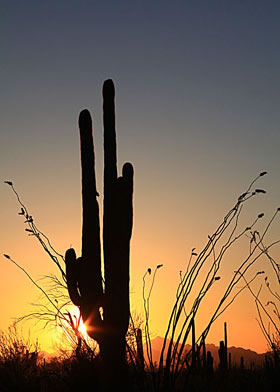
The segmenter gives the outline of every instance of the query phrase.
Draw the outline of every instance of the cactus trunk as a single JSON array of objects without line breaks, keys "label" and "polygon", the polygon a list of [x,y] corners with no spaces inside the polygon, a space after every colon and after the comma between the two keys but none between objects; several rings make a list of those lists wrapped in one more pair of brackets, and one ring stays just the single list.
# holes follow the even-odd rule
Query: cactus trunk
[{"label": "cactus trunk", "polygon": [[103,108],[104,130],[104,204],[103,227],[103,243],[104,259],[105,281],[105,297],[104,318],[112,333],[110,333],[114,350],[108,349],[111,356],[117,351],[125,353],[125,336],[128,328],[129,320],[129,247],[132,229],[132,203],[133,181],[133,169],[131,164],[127,163],[123,166],[122,177],[117,177],[116,133],[115,128],[115,109],[114,105],[115,93],[112,81],[105,81],[103,88]]}]

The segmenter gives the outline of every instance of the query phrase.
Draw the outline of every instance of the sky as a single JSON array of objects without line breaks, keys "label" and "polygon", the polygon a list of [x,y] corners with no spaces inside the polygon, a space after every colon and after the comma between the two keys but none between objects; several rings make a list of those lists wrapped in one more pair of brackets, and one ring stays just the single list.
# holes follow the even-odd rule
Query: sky
[{"label": "sky", "polygon": [[[102,86],[104,79],[113,78],[116,89],[118,168],[126,161],[132,162],[135,172],[133,237],[131,244],[131,308],[137,312],[143,311],[142,278],[147,269],[163,264],[157,275],[150,302],[150,322],[153,336],[163,335],[179,281],[179,271],[184,270],[192,248],[202,249],[207,239],[253,178],[265,170],[269,174],[261,178],[258,186],[268,191],[253,201],[244,220],[263,211],[267,220],[280,204],[279,166],[280,118],[279,103],[280,79],[279,26],[280,6],[277,0],[195,1],[110,1],[64,0],[47,2],[0,0],[0,86],[0,148],[1,252],[10,255],[36,279],[57,271],[34,238],[27,235],[17,202],[5,180],[12,181],[39,227],[51,240],[56,249],[63,253],[72,245],[80,255],[81,223],[81,183],[78,120],[79,112],[86,107],[91,111],[93,119],[98,189],[102,197]],[[229,345],[240,346],[262,352],[268,347],[257,323],[257,313],[253,298],[245,291],[213,327],[207,342],[217,344],[223,337],[223,322],[227,320]],[[21,271],[3,257],[0,261],[0,300],[1,314],[0,329],[6,330],[14,318],[29,312],[40,293]],[[225,259],[222,283],[226,283],[242,258],[243,245]],[[56,334],[31,323],[31,335],[41,337],[42,347],[49,350]],[[218,301],[221,290],[218,286],[207,301],[201,316],[201,326],[209,317],[210,305]],[[277,220],[271,229],[271,238],[278,238],[279,224]],[[260,265],[273,280],[273,275],[268,263]],[[259,279],[256,289],[262,284]]]}]

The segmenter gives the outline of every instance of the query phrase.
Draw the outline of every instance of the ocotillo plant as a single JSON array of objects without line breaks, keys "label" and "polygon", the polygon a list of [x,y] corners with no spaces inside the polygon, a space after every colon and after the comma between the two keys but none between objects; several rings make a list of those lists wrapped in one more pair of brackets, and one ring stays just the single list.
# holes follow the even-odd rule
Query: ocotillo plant
[{"label": "ocotillo plant", "polygon": [[195,330],[195,323],[194,316],[191,321],[192,335],[192,361],[191,365],[194,369],[196,366],[196,358],[197,356],[196,351],[196,347]]},{"label": "ocotillo plant", "polygon": [[92,120],[89,112],[85,110],[80,113],[79,121],[81,148],[83,220],[82,229],[82,255],[77,259],[74,249],[68,249],[65,256],[67,284],[70,297],[73,303],[80,308],[83,320],[86,325],[89,336],[99,343],[101,356],[107,361],[118,363],[125,361],[125,337],[129,322],[129,259],[133,214],[132,205],[133,183],[133,166],[129,163],[124,164],[121,177],[117,177],[117,164],[115,118],[115,90],[112,80],[106,80],[103,86],[104,155],[104,194],[103,217],[103,252],[105,283],[103,284],[101,268],[102,252],[100,238],[99,207],[97,199],[98,195],[96,187],[94,149],[92,131]]}]

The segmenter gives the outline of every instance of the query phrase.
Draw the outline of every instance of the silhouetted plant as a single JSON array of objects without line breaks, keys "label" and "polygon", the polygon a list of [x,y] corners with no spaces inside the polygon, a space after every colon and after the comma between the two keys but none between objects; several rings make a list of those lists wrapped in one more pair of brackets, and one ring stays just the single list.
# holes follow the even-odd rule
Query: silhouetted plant
[{"label": "silhouetted plant", "polygon": [[27,227],[25,230],[29,236],[35,237],[39,242],[43,249],[48,255],[57,267],[58,268],[64,282],[66,283],[66,275],[62,266],[61,261],[64,265],[64,259],[63,255],[57,252],[51,243],[48,237],[42,232],[40,230],[35,223],[33,218],[20,198],[19,194],[14,187],[13,182],[9,181],[5,181],[3,182],[10,186],[12,190],[15,195],[20,206],[20,212],[17,214],[21,216],[26,220],[24,222]]},{"label": "silhouetted plant", "polygon": [[210,351],[207,351],[206,364],[206,366],[208,373],[212,374],[213,372],[213,359],[212,355]]},{"label": "silhouetted plant", "polygon": [[38,373],[38,369],[40,360],[39,353],[39,346],[37,340],[34,344],[30,341],[30,337],[26,338],[22,337],[15,324],[14,324],[8,328],[7,332],[0,331],[0,390],[20,390],[16,388],[21,388],[21,390],[31,390],[31,387],[34,386]]},{"label": "silhouetted plant", "polygon": [[[69,298],[66,282],[64,280],[64,273],[61,278],[56,275],[47,275],[36,282],[27,271],[9,255],[4,254],[4,256],[19,268],[25,274],[40,292],[41,294],[37,302],[31,303],[35,310],[16,319],[16,323],[28,320],[39,321],[44,323],[44,327],[56,328],[60,328],[65,336],[58,345],[57,350],[62,353],[64,358],[68,358],[73,353],[79,353],[79,355],[86,355],[90,358],[95,358],[98,352],[95,341],[80,332],[81,314],[76,314],[73,310],[72,302]],[[15,194],[21,208],[19,215],[23,216],[24,221],[28,228],[26,230],[29,236],[39,239],[40,244],[50,257],[52,261],[58,257],[64,262],[64,258],[60,253],[56,251],[49,238],[36,226],[34,218],[30,219],[30,215],[26,206],[22,201],[12,182],[7,181]],[[138,314],[134,313],[130,316],[130,322],[126,337],[128,356],[130,365],[137,366],[137,344],[136,339],[138,329],[143,328],[143,321]]]},{"label": "silhouetted plant", "polygon": [[[209,237],[206,245],[201,252],[196,252],[193,247],[185,274],[180,274],[180,282],[177,289],[175,302],[169,320],[162,348],[157,379],[159,383],[157,389],[162,387],[167,390],[175,388],[176,380],[182,372],[186,370],[187,360],[181,360],[188,357],[185,352],[185,346],[192,329],[193,323],[198,313],[201,304],[205,299],[210,290],[221,278],[219,273],[222,262],[229,249],[242,238],[250,237],[250,249],[248,254],[241,262],[237,270],[235,271],[206,326],[196,340],[197,350],[203,345],[212,325],[226,310],[247,286],[237,287],[241,280],[241,275],[247,275],[251,268],[262,255],[267,255],[272,247],[279,243],[279,239],[261,248],[269,229],[279,211],[278,208],[254,244],[252,238],[255,234],[255,228],[258,222],[263,218],[264,214],[260,212],[250,225],[240,230],[239,221],[244,204],[257,195],[266,193],[260,189],[251,190],[259,178],[264,176],[267,172],[263,172],[255,178],[244,193],[238,197],[237,201],[231,210],[227,213],[215,232]],[[263,271],[255,273],[248,282],[252,283]],[[196,358],[196,345],[192,344],[192,359]],[[198,288],[194,285],[201,276],[205,276]],[[191,293],[194,299],[188,300]],[[206,272],[201,269],[207,266]]]},{"label": "silhouetted plant", "polygon": [[95,356],[97,355],[97,350],[96,343],[82,334],[80,330],[81,320],[81,315],[77,316],[73,311],[73,306],[69,298],[66,285],[55,275],[46,276],[40,281],[44,281],[44,287],[32,278],[28,272],[13,259],[8,255],[3,255],[20,269],[28,278],[37,289],[42,293],[37,302],[32,303],[34,311],[16,318],[15,325],[16,325],[23,321],[31,320],[44,323],[44,327],[59,328],[66,339],[63,339],[63,347],[59,345],[59,349],[77,353],[81,351],[86,351],[88,355]]},{"label": "silhouetted plant", "polygon": [[[20,214],[26,216],[26,222],[29,226],[27,230],[31,235],[35,235],[61,272],[63,280],[66,281],[70,298],[75,305],[79,307],[89,336],[99,343],[100,351],[102,357],[110,369],[119,365],[124,364],[126,355],[126,342],[125,337],[128,329],[130,313],[129,298],[129,264],[130,242],[132,227],[133,166],[129,163],[124,164],[121,178],[117,176],[117,163],[114,102],[115,92],[112,80],[106,80],[103,86],[104,155],[104,196],[103,217],[103,255],[101,249],[100,240],[99,208],[97,200],[95,173],[95,164],[91,118],[89,112],[85,110],[80,113],[79,121],[81,145],[83,218],[82,237],[82,256],[77,259],[74,249],[68,249],[65,254],[66,276],[58,259],[64,257],[56,252],[46,237],[38,229],[19,198],[10,181],[5,182],[13,188],[21,205]],[[101,267],[102,254],[104,262],[104,272],[105,282],[103,282]]]},{"label": "silhouetted plant", "polygon": [[37,340],[34,344],[30,341],[30,337],[26,339],[21,336],[16,325],[14,324],[9,327],[7,332],[0,331],[0,362],[13,362],[18,364],[25,363],[24,366],[28,367],[30,363],[37,363],[38,358],[39,354],[39,345]]},{"label": "silhouetted plant", "polygon": [[[77,259],[74,249],[70,248],[66,252],[65,256],[67,283],[70,298],[74,304],[80,308],[83,320],[86,325],[88,335],[99,343],[100,354],[107,365],[109,371],[119,368],[125,362],[126,354],[126,344],[125,337],[128,329],[130,312],[129,299],[129,259],[132,222],[133,166],[129,163],[124,164],[121,177],[117,177],[117,163],[114,101],[115,97],[115,92],[112,80],[106,80],[103,86],[104,155],[104,194],[103,217],[103,254],[101,249],[100,240],[99,208],[97,199],[98,195],[95,177],[95,162],[92,131],[92,121],[89,113],[86,109],[80,113],[79,121],[81,145],[83,219],[82,236],[82,256]],[[105,281],[103,285],[101,266],[102,253],[104,262],[104,273]]]},{"label": "silhouetted plant", "polygon": [[227,369],[226,364],[227,360],[226,355],[226,349],[224,343],[224,341],[220,341],[219,350],[218,349],[219,357],[219,361],[220,359],[219,366],[220,370],[224,372]]},{"label": "silhouetted plant", "polygon": [[219,356],[219,361],[220,359],[219,366],[220,370],[224,372],[227,370],[228,366],[228,359],[227,340],[227,325],[225,321],[224,326],[224,340],[219,342],[221,343],[220,344],[218,352]]},{"label": "silhouetted plant", "polygon": [[[254,298],[258,316],[258,322],[261,330],[268,344],[269,349],[273,352],[274,358],[280,358],[280,308],[279,310],[280,302],[280,294],[272,286],[269,278],[266,272],[262,271],[265,275],[264,280],[256,294],[251,286],[251,282],[248,281],[244,274],[240,273],[240,274],[253,298]],[[272,277],[274,276],[276,282],[277,288],[280,288],[280,264],[272,256],[268,251],[267,247],[264,243],[258,231],[254,231],[251,238],[251,242],[257,245],[264,254],[269,262],[273,272]],[[271,297],[265,304],[261,296],[263,290],[263,286],[265,286],[266,293]],[[277,211],[280,211],[279,207]]]},{"label": "silhouetted plant", "polygon": [[[152,381],[154,384],[155,389],[155,369],[154,365],[152,347],[151,340],[151,336],[149,323],[150,313],[150,302],[151,296],[154,286],[157,273],[159,269],[163,267],[163,263],[156,266],[152,274],[152,268],[148,268],[143,277],[143,299],[145,318],[145,336],[146,350],[148,366],[152,377]],[[146,276],[152,275],[152,281],[148,290],[148,294],[146,296]]]}]

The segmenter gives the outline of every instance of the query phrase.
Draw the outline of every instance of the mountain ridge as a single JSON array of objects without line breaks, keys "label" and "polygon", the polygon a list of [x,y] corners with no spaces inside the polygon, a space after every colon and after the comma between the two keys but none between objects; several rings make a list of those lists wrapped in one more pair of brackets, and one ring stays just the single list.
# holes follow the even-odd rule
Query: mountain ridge
[{"label": "mountain ridge", "polygon": [[[250,349],[246,349],[241,347],[231,346],[228,349],[228,353],[231,353],[231,362],[232,366],[240,366],[241,361],[241,357],[243,357],[244,365],[246,367],[261,366],[264,362],[266,353],[262,353],[260,354]],[[153,362],[159,363],[162,347],[163,341],[164,343],[164,338],[158,336],[154,339],[151,339],[151,343],[153,356]],[[206,351],[210,351],[214,360],[214,366],[218,366],[219,362],[219,357],[218,353],[219,347],[212,343],[208,343],[210,344],[206,344]],[[184,346],[186,350],[190,350],[192,346],[188,344]],[[166,347],[168,347],[170,341],[168,338],[166,341]]]}]

